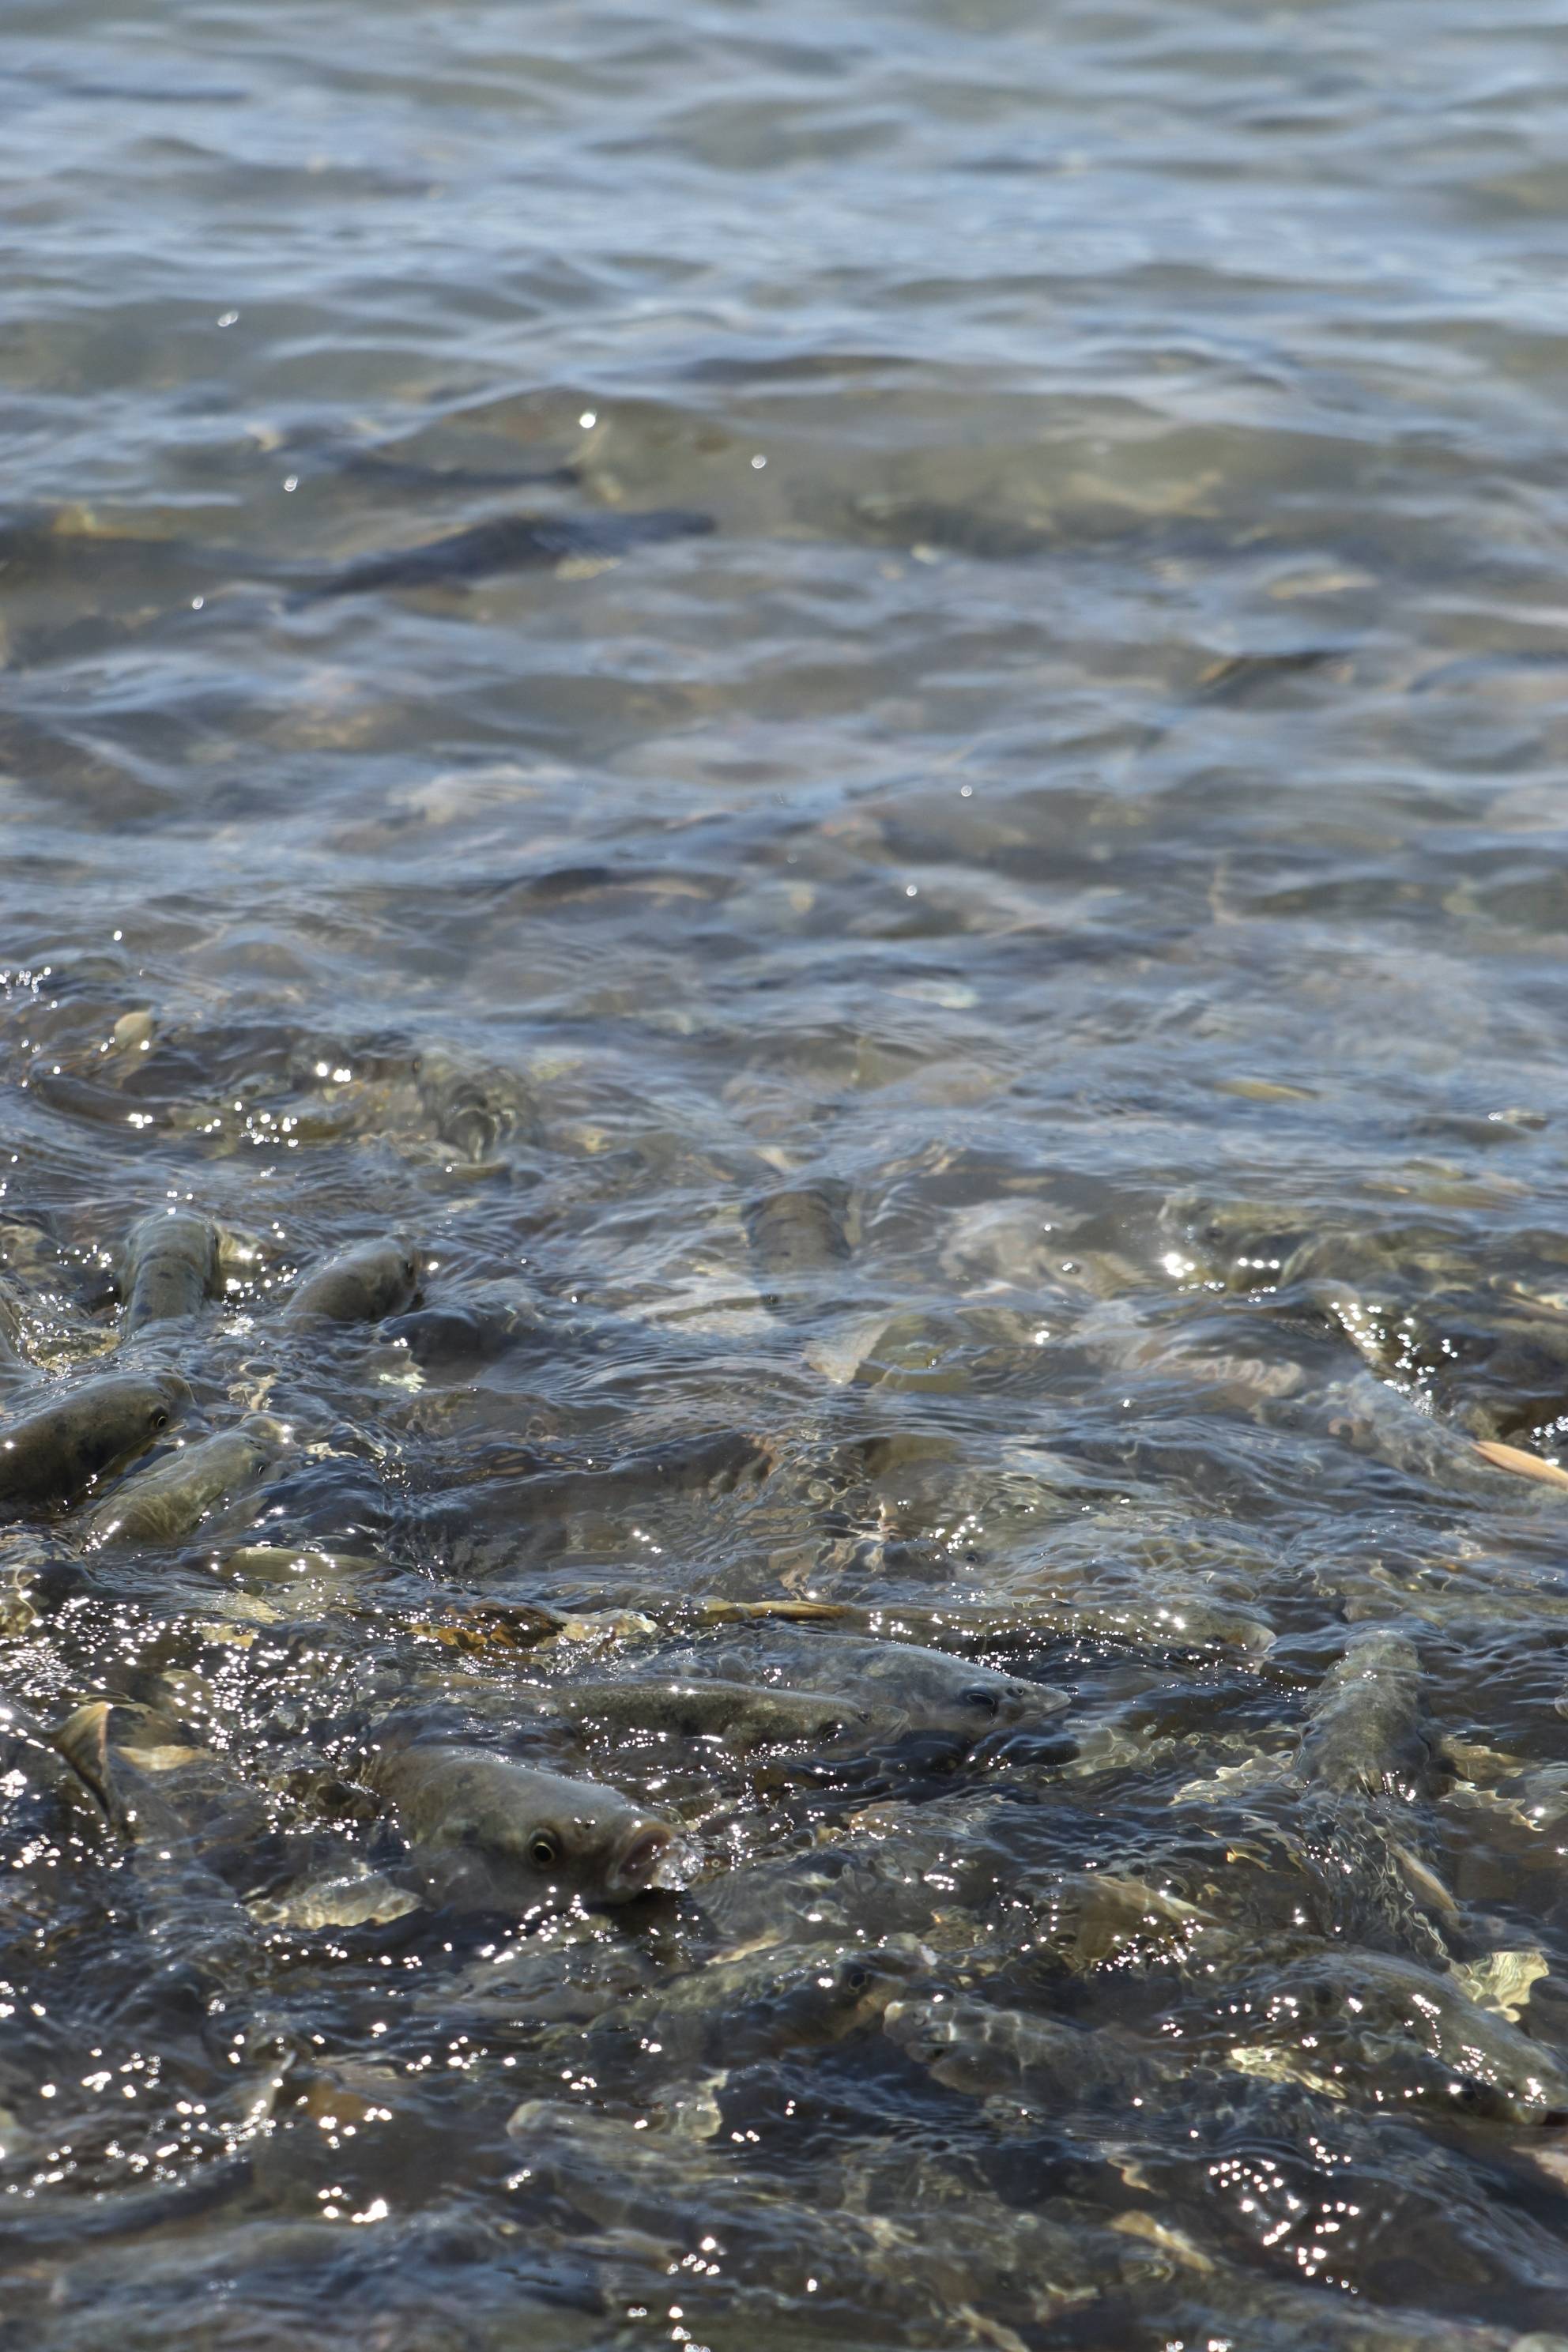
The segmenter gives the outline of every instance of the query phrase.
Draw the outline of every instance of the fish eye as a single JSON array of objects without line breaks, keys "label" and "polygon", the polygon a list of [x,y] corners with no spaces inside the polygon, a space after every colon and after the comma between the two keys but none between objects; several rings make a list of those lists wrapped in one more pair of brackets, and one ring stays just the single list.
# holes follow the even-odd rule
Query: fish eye
[{"label": "fish eye", "polygon": [[843,1980],[846,1987],[850,1992],[858,1994],[867,1990],[870,1980],[869,1972],[864,1965],[854,1962],[846,1969]]},{"label": "fish eye", "polygon": [[168,1410],[163,1407],[157,1407],[152,1416],[152,1425],[154,1430],[160,1431],[168,1425],[170,1417]]},{"label": "fish eye", "polygon": [[559,1859],[559,1843],[551,1832],[542,1831],[533,1835],[529,1847],[529,1858],[535,1867],[542,1870],[551,1867]]},{"label": "fish eye", "polygon": [[980,1709],[994,1718],[998,1713],[999,1702],[994,1691],[985,1686],[973,1686],[963,1694],[965,1703]]}]

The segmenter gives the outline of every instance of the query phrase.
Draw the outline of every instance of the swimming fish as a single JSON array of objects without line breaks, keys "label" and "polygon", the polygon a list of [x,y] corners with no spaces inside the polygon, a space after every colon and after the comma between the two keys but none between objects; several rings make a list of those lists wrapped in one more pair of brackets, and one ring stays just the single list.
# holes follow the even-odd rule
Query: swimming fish
[{"label": "swimming fish", "polygon": [[319,1321],[346,1323],[377,1321],[401,1312],[414,1298],[418,1286],[418,1259],[412,1246],[395,1238],[364,1243],[338,1254],[304,1276],[285,1309],[285,1319],[295,1324]]},{"label": "swimming fish", "polygon": [[390,1804],[411,1847],[413,1872],[434,1900],[462,1909],[558,1909],[574,1902],[613,1905],[644,1893],[677,1835],[672,1824],[641,1811],[614,1787],[532,1769],[480,1748],[429,1745],[377,1750],[366,1762],[364,1779]]},{"label": "swimming fish", "polygon": [[33,1412],[0,1426],[0,1513],[62,1509],[81,1499],[104,1475],[153,1445],[188,1404],[191,1391],[176,1374],[110,1374],[72,1385]]},{"label": "swimming fish", "polygon": [[219,1288],[219,1236],[211,1220],[187,1210],[154,1211],[138,1222],[127,1237],[120,1287],[124,1300],[123,1328],[128,1335],[153,1322],[185,1318],[195,1314]]}]

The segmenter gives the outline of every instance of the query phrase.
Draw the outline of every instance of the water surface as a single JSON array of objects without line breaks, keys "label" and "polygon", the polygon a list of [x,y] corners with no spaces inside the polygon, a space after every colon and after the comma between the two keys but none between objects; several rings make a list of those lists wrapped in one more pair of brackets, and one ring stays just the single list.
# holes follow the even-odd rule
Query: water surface
[{"label": "water surface", "polygon": [[[1568,1958],[1565,1495],[1477,1454],[1477,1439],[1555,1459],[1568,1422],[1564,537],[1568,13],[1559,1],[901,6],[12,4],[4,25],[0,555],[4,1261],[25,1319],[16,1411],[121,1348],[116,1253],[149,1206],[188,1201],[225,1230],[226,1301],[162,1348],[193,1386],[192,1434],[264,1405],[294,1432],[278,1476],[166,1548],[84,1551],[80,1517],[7,1540],[0,1690],[46,1727],[96,1696],[147,1706],[233,1782],[159,1858],[19,1762],[1,1786],[0,2344],[479,2352],[510,2346],[1505,2347],[1558,2326],[1568,2288]],[[356,1775],[366,1729],[399,1709],[426,1729],[613,1778],[686,1826],[682,1884],[613,1916],[308,1922],[297,1889],[403,1859]],[[661,1671],[798,1680],[834,1629],[702,1630],[698,1602],[820,1601],[1017,1616],[979,1653],[1072,1702],[1044,1728],[813,1752],[542,1736],[524,1687]],[[279,1308],[301,1265],[394,1229],[417,1242],[429,1310],[480,1303],[469,1327],[300,1336]],[[1335,1786],[1311,1735],[1373,1627],[1408,1644],[1384,1679],[1420,1727]],[[585,1622],[594,1638],[527,1651],[477,1611],[528,1603]],[[461,533],[533,518],[503,562]],[[234,1564],[261,1539],[301,1566]]]}]

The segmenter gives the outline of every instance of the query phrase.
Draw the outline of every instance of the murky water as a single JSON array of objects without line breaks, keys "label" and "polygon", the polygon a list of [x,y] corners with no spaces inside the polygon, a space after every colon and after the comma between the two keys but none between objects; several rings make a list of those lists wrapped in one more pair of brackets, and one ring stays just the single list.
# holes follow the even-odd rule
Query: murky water
[{"label": "murky water", "polygon": [[[5,967],[0,1330],[11,1519],[0,1547],[0,2345],[68,2352],[942,2347],[1492,2352],[1559,2342],[1568,2284],[1568,1244],[1564,1159],[1568,8],[1559,0],[1086,5],[335,5],[13,4],[5,14],[0,963]],[[45,1475],[33,1416],[83,1400]],[[325,1301],[309,1269],[389,1237]]]}]

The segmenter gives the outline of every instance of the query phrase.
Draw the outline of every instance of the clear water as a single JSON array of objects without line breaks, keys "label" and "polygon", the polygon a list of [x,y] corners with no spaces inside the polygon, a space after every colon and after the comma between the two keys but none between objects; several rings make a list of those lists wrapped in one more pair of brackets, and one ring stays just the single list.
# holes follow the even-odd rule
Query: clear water
[{"label": "clear water", "polygon": [[[1555,1459],[1568,1419],[1568,1183],[1564,1172],[1568,10],[1557,0],[1086,5],[262,5],[11,4],[3,21],[0,612],[5,1266],[23,1326],[16,1412],[120,1348],[115,1253],[148,1206],[187,1199],[226,1232],[227,1302],[159,1346],[193,1387],[192,1433],[263,1403],[294,1432],[276,1475],[176,1543],[92,1552],[79,1516],[7,1538],[0,1689],[45,1727],[97,1696],[155,1708],[174,1828],[126,1836],[17,1748],[0,1783],[0,2344],[20,2347],[1500,2347],[1551,2336],[1568,2289],[1565,1495],[1475,1444]],[[533,1923],[429,1908],[317,1925],[299,1888],[407,1859],[355,1761],[390,1712],[422,1729],[598,1774],[681,1822],[680,1883],[623,1909]],[[698,1602],[819,1600],[864,1609],[1015,1614],[973,1638],[994,1664],[1071,1695],[1047,1728],[795,1748],[542,1730],[531,1687],[663,1670],[798,1681],[843,1627],[701,1630]],[[291,1328],[278,1303],[307,1262],[396,1228],[418,1243],[429,1308],[480,1300],[487,1338]],[[1360,1716],[1349,1786],[1321,1765],[1336,1663],[1381,1624],[1410,1645]],[[499,570],[460,549],[354,590],[353,569],[512,514],[560,525]],[[596,1639],[509,1647],[494,1603],[574,1612]],[[626,517],[669,510],[713,528],[641,540]]]}]

